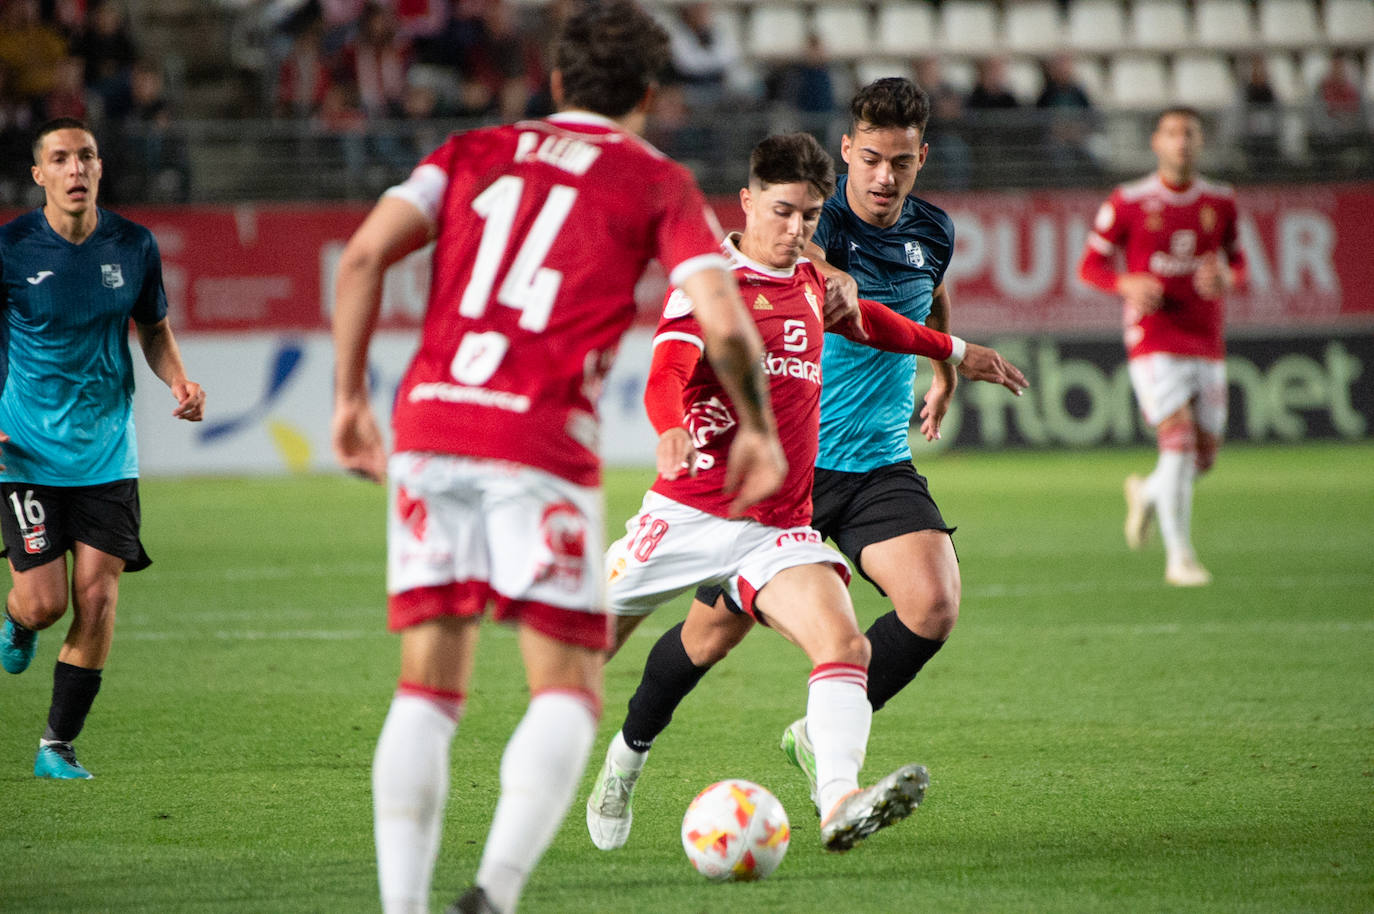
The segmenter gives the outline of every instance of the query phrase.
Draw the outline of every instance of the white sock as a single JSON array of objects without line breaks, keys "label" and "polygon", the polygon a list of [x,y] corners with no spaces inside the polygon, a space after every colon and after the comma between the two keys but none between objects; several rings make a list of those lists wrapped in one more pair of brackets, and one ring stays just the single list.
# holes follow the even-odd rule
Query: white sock
[{"label": "white sock", "polygon": [[613,764],[627,774],[636,774],[641,771],[647,759],[648,750],[641,752],[630,747],[624,738],[622,731],[617,731],[611,742],[608,751],[609,756]]},{"label": "white sock", "polygon": [[427,912],[432,874],[439,849],[442,819],[449,783],[449,748],[458,723],[453,715],[458,707],[415,694],[398,693],[393,700],[379,739],[373,763],[374,822],[382,906],[385,914],[423,914]]},{"label": "white sock", "polygon": [[574,797],[595,738],[597,717],[583,696],[551,691],[536,694],[504,750],[500,770],[501,793],[476,877],[476,884],[484,889],[494,906],[504,914],[514,912],[527,878],[557,832]]},{"label": "white sock", "polygon": [[1157,465],[1147,481],[1147,491],[1154,505],[1168,562],[1194,557],[1190,531],[1190,523],[1195,465],[1195,453],[1191,451],[1164,450],[1159,453]]},{"label": "white sock", "polygon": [[864,760],[872,715],[866,692],[867,674],[865,668],[849,664],[828,663],[818,665],[812,672],[809,682],[806,727],[815,755],[819,805],[823,819],[841,797],[858,788],[858,774]]}]

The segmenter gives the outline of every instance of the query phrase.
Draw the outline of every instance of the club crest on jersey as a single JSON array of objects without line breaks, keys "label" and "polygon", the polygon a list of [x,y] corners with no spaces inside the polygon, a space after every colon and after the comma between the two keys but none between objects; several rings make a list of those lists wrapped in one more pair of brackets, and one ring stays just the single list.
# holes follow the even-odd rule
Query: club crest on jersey
[{"label": "club crest on jersey", "polygon": [[125,283],[122,274],[122,265],[117,264],[102,264],[101,269],[102,283],[106,288],[115,289],[122,287]]},{"label": "club crest on jersey", "polygon": [[919,268],[924,266],[925,261],[923,251],[918,241],[909,241],[904,244],[906,260],[912,265]]},{"label": "club crest on jersey", "polygon": [[546,549],[546,556],[536,569],[536,579],[557,585],[571,592],[579,591],[582,584],[587,546],[587,532],[584,519],[575,506],[569,502],[558,502],[548,506],[543,513],[540,524],[543,543]]},{"label": "club crest on jersey", "polygon": [[23,536],[25,551],[29,554],[39,554],[48,548],[49,541],[46,535],[46,524],[37,524],[23,532]]},{"label": "club crest on jersey", "polygon": [[1199,219],[1200,225],[1204,233],[1210,234],[1216,226],[1217,222],[1217,214],[1214,208],[1209,205],[1203,205],[1199,211]]},{"label": "club crest on jersey", "polygon": [[817,297],[808,282],[803,289],[803,294],[807,302],[818,320],[822,317]]}]

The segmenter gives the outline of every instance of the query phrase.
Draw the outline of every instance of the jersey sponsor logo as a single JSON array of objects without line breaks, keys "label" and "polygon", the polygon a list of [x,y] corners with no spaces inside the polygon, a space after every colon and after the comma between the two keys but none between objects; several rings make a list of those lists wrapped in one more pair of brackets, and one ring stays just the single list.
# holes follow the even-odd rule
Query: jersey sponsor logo
[{"label": "jersey sponsor logo", "polygon": [[414,403],[433,401],[468,404],[503,409],[511,412],[522,413],[528,412],[532,404],[528,396],[501,391],[496,391],[475,387],[467,387],[440,382],[428,382],[415,385],[409,393],[408,400]]},{"label": "jersey sponsor logo", "polygon": [[54,275],[53,271],[45,270],[41,270],[34,276],[30,277],[26,277],[26,281],[32,285],[37,285],[41,283],[47,278]]},{"label": "jersey sponsor logo", "polygon": [[753,302],[753,310],[773,310],[773,306],[761,292]]},{"label": "jersey sponsor logo", "polygon": [[808,339],[805,321],[798,319],[788,319],[784,321],[783,340],[783,349],[790,352],[804,352],[808,347]]},{"label": "jersey sponsor logo", "polygon": [[548,552],[548,558],[541,562],[536,569],[536,580],[554,584],[574,593],[581,589],[586,563],[587,530],[583,516],[570,501],[552,503],[544,510],[540,523],[542,541]]},{"label": "jersey sponsor logo", "polygon": [[925,262],[923,251],[919,242],[915,241],[909,241],[904,244],[906,260],[912,265],[919,268],[924,266]]},{"label": "jersey sponsor logo", "polygon": [[102,264],[101,269],[102,285],[111,289],[117,289],[123,286],[125,283],[122,273],[122,264]]},{"label": "jersey sponsor logo", "polygon": [[767,354],[763,360],[763,367],[766,375],[772,376],[797,378],[817,385],[821,384],[821,373],[819,363],[792,356],[786,356]]},{"label": "jersey sponsor logo", "polygon": [[1154,251],[1148,261],[1150,271],[1160,277],[1172,277],[1189,275],[1197,269],[1199,258],[1195,256],[1197,245],[1197,233],[1191,230],[1180,230],[1172,233],[1169,240],[1169,251]]},{"label": "jersey sponsor logo", "polygon": [[822,538],[818,531],[808,529],[806,530],[795,530],[782,532],[775,540],[775,546],[780,547],[793,543],[809,543],[822,544]]}]

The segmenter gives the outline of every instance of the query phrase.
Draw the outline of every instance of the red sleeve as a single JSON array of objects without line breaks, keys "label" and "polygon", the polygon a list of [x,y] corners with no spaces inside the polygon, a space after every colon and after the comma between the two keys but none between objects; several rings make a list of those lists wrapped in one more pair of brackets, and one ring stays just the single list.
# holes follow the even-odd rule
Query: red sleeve
[{"label": "red sleeve", "polygon": [[949,357],[953,350],[953,343],[949,335],[903,317],[879,302],[860,299],[859,304],[865,330],[870,335],[867,341],[857,338],[851,325],[847,323],[834,330],[849,339],[881,350],[921,355],[941,362]]},{"label": "red sleeve", "polygon": [[693,344],[683,340],[665,339],[654,346],[644,397],[647,415],[656,432],[660,434],[674,427],[681,427],[684,415],[683,395],[687,382],[701,357],[701,351]]},{"label": "red sleeve", "polygon": [[1089,243],[1085,248],[1078,270],[1079,277],[1088,284],[1104,291],[1115,293],[1118,276],[1114,258],[1098,251]]}]

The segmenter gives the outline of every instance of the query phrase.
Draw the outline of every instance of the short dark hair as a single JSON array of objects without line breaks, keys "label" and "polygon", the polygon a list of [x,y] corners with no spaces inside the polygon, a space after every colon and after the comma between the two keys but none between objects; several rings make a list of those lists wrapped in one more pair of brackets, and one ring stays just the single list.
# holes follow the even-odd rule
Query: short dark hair
[{"label": "short dark hair", "polygon": [[1155,123],[1156,131],[1166,117],[1175,116],[1182,116],[1190,118],[1197,122],[1201,127],[1203,119],[1200,111],[1194,107],[1183,105],[1175,105],[1161,111],[1157,117]]},{"label": "short dark hair", "polygon": [[663,28],[633,0],[586,0],[564,22],[555,45],[554,66],[561,74],[564,104],[612,117],[620,117],[630,112],[667,67],[669,59],[669,38]]},{"label": "short dark hair", "polygon": [[806,182],[824,198],[830,197],[834,192],[836,181],[834,160],[810,133],[797,132],[769,136],[755,146],[750,156],[750,181],[765,186],[790,183]]},{"label": "short dark hair", "polygon": [[926,91],[909,79],[901,77],[889,77],[876,80],[861,88],[854,97],[851,103],[852,130],[857,130],[859,123],[878,128],[915,128],[923,137],[929,120],[931,107],[929,97]]},{"label": "short dark hair", "polygon": [[43,140],[48,135],[54,132],[65,129],[79,129],[91,134],[94,139],[94,134],[88,124],[79,118],[71,117],[58,117],[42,124],[36,131],[32,145],[32,155],[35,163],[39,165]]}]

